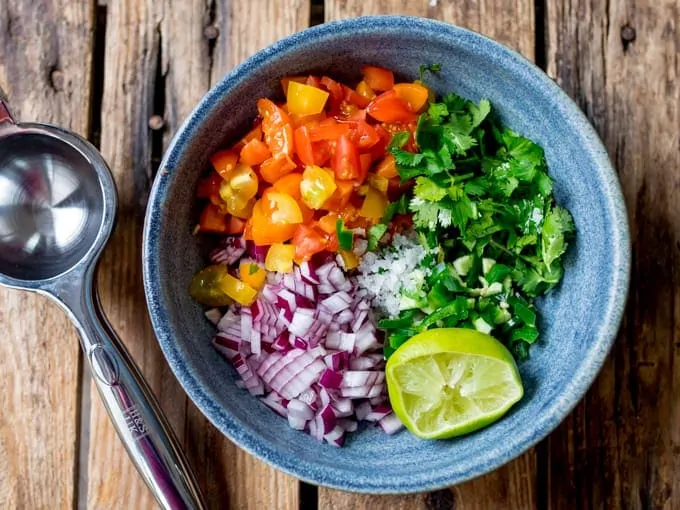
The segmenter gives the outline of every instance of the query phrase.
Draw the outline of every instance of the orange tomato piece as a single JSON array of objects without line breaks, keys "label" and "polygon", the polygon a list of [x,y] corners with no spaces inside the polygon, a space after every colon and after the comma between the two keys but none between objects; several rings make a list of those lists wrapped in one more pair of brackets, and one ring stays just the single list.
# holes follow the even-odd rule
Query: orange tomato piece
[{"label": "orange tomato piece", "polygon": [[258,111],[263,118],[262,125],[262,129],[265,141],[274,157],[281,156],[292,156],[294,147],[292,126],[287,113],[270,100],[265,98],[258,99],[257,106]]},{"label": "orange tomato piece", "polygon": [[374,128],[366,122],[361,120],[346,121],[351,126],[350,137],[359,149],[368,149],[372,147],[380,141],[380,137]]},{"label": "orange tomato piece", "polygon": [[262,140],[262,129],[261,122],[258,122],[245,136],[234,145],[233,149],[238,151],[245,145],[252,140]]},{"label": "orange tomato piece", "polygon": [[223,179],[228,180],[231,172],[236,166],[238,159],[238,154],[233,150],[223,150],[217,152],[210,157],[211,162],[216,171]]},{"label": "orange tomato piece", "polygon": [[295,259],[299,261],[307,261],[315,254],[325,250],[328,244],[328,240],[312,228],[306,225],[299,225],[293,237],[292,243],[295,247]]},{"label": "orange tomato piece", "polygon": [[324,166],[330,159],[332,155],[332,150],[331,144],[335,142],[332,142],[324,140],[312,144],[312,148],[314,157],[314,165],[319,166]]},{"label": "orange tomato piece", "polygon": [[294,172],[282,177],[273,183],[274,190],[290,195],[297,201],[299,201],[301,197],[300,188],[300,184],[303,178],[302,173]]},{"label": "orange tomato piece", "polygon": [[396,96],[405,103],[411,112],[418,113],[426,104],[429,97],[429,90],[425,87],[416,83],[402,83],[394,86],[394,91],[396,92]]},{"label": "orange tomato piece", "polygon": [[257,290],[261,290],[265,283],[267,274],[265,270],[258,263],[250,261],[242,261],[239,266],[239,277],[244,283]]},{"label": "orange tomato piece", "polygon": [[359,108],[365,108],[369,104],[370,100],[349,87],[343,84],[344,97],[344,101],[353,105],[355,105]]},{"label": "orange tomato piece", "polygon": [[398,98],[394,90],[390,90],[378,96],[367,106],[366,110],[368,115],[381,122],[391,123],[398,122],[412,122],[417,120],[417,115],[411,111],[409,109],[405,102]]},{"label": "orange tomato piece", "polygon": [[333,111],[337,109],[342,101],[344,97],[344,92],[343,88],[341,84],[332,79],[327,76],[323,76],[321,79],[321,86],[329,92],[330,96],[329,100],[330,109]]},{"label": "orange tomato piece", "polygon": [[285,225],[302,223],[303,219],[302,212],[298,203],[291,195],[279,192],[270,188],[265,193],[260,201],[263,214],[269,219],[272,224],[277,225],[283,224]]},{"label": "orange tomato piece", "polygon": [[240,162],[248,166],[252,166],[260,164],[270,157],[271,153],[267,145],[259,139],[252,139],[244,145],[240,153]]},{"label": "orange tomato piece", "polygon": [[244,234],[245,238],[251,240],[257,245],[270,245],[274,243],[282,243],[292,238],[296,228],[296,224],[282,224],[276,225],[264,214],[261,199],[254,204],[252,216],[249,221],[251,226],[249,228],[247,224]]},{"label": "orange tomato piece", "polygon": [[356,92],[363,97],[369,100],[369,101],[375,98],[376,94],[374,90],[363,80],[356,86]]},{"label": "orange tomato piece", "polygon": [[327,234],[332,234],[336,232],[337,226],[338,215],[334,212],[329,212],[329,213],[320,218],[317,222],[318,227]]},{"label": "orange tomato piece", "polygon": [[391,179],[399,176],[397,169],[395,160],[393,154],[387,154],[383,160],[378,163],[375,170],[375,174],[379,176],[384,178]]},{"label": "orange tomato piece", "polygon": [[209,203],[204,208],[201,214],[199,222],[199,228],[201,232],[221,233],[222,234],[226,233],[227,229],[227,222],[225,214],[222,213],[218,207],[211,203]]},{"label": "orange tomato piece", "polygon": [[394,75],[392,71],[380,67],[372,66],[362,66],[361,71],[364,79],[363,81],[372,89],[376,91],[384,91],[392,89],[394,85]]},{"label": "orange tomato piece", "polygon": [[280,156],[274,156],[264,161],[260,166],[260,174],[263,180],[271,184],[272,184],[285,175],[296,169],[297,166],[293,160],[288,156],[278,155]]},{"label": "orange tomato piece", "polygon": [[293,128],[296,129],[307,124],[318,123],[327,118],[325,112],[322,112],[318,114],[308,115],[300,115],[290,114],[289,117]]},{"label": "orange tomato piece", "polygon": [[346,123],[339,123],[335,118],[330,117],[316,124],[310,124],[308,127],[310,139],[312,142],[316,142],[324,140],[337,140],[340,136],[349,134],[350,130],[350,126]]},{"label": "orange tomato piece", "polygon": [[331,197],[323,203],[322,209],[333,211],[342,211],[349,203],[354,187],[354,183],[347,181],[336,181],[336,189]]}]

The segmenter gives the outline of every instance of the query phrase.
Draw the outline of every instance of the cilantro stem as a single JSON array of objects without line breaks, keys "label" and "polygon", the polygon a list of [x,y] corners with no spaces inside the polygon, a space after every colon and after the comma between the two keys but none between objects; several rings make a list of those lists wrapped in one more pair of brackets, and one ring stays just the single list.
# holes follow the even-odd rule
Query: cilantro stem
[{"label": "cilantro stem", "polygon": [[454,183],[458,183],[463,182],[472,178],[476,176],[474,172],[470,172],[465,174],[457,175],[452,176],[452,182]]},{"label": "cilantro stem", "polygon": [[490,239],[489,244],[492,245],[507,254],[511,256],[522,260],[528,264],[532,267],[535,266],[535,263],[529,259],[520,254],[515,253],[509,250],[504,246],[500,244],[492,239]]}]

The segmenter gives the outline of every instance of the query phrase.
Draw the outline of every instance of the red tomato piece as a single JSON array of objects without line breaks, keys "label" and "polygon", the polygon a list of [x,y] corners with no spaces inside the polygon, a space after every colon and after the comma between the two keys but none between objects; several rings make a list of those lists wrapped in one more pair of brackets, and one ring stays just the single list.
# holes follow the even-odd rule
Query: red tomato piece
[{"label": "red tomato piece", "polygon": [[417,120],[417,115],[409,110],[406,104],[398,98],[394,90],[390,90],[378,96],[367,106],[366,110],[368,115],[381,122],[391,123],[396,122],[412,122]]},{"label": "red tomato piece", "polygon": [[270,157],[271,153],[267,145],[259,139],[252,139],[243,146],[240,153],[240,162],[249,166],[254,166],[260,164]]},{"label": "red tomato piece", "polygon": [[308,127],[310,139],[312,142],[316,142],[324,140],[337,140],[340,136],[349,134],[350,130],[350,126],[345,123],[339,123],[335,118],[330,117],[316,124],[310,124]]},{"label": "red tomato piece", "polygon": [[328,244],[328,240],[326,239],[314,229],[306,225],[298,225],[293,237],[292,244],[295,245],[295,259],[301,261],[307,261],[315,254],[325,250]]},{"label": "red tomato piece", "polygon": [[227,233],[227,221],[226,216],[222,213],[218,207],[211,203],[209,203],[204,208],[201,214],[199,222],[199,227],[201,232],[223,233]]},{"label": "red tomato piece", "polygon": [[358,151],[356,146],[347,135],[342,135],[337,141],[331,165],[338,180],[352,180],[359,179],[361,175],[361,168]]},{"label": "red tomato piece", "polygon": [[294,149],[293,132],[291,123],[287,114],[284,110],[268,99],[264,98],[257,101],[258,111],[263,118],[262,127],[265,141],[274,157],[281,156],[291,157]]},{"label": "red tomato piece", "polygon": [[367,85],[372,89],[376,91],[384,91],[392,89],[394,85],[394,75],[392,71],[382,68],[374,66],[362,66],[361,71]]},{"label": "red tomato piece", "polygon": [[304,165],[311,165],[315,164],[314,156],[314,152],[308,126],[301,126],[296,129],[294,133],[295,150],[297,155]]},{"label": "red tomato piece", "polygon": [[216,172],[211,172],[209,176],[200,180],[197,187],[196,196],[199,198],[209,198],[212,196],[219,196],[219,190],[221,185],[223,181],[222,177]]},{"label": "red tomato piece", "polygon": [[345,85],[342,85],[344,93],[344,100],[349,103],[355,105],[360,108],[366,108],[370,102],[370,100],[356,92],[356,91]]}]

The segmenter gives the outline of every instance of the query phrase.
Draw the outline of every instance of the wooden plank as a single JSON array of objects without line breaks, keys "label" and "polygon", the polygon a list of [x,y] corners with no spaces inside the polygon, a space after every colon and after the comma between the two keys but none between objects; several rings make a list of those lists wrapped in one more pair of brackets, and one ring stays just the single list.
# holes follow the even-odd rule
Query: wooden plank
[{"label": "wooden plank", "polygon": [[[109,3],[107,15],[104,100],[102,107],[102,151],[114,170],[120,194],[119,224],[102,266],[100,287],[106,311],[154,390],[178,435],[184,439],[184,445],[211,508],[297,508],[297,481],[271,469],[238,449],[217,432],[187,399],[165,363],[148,321],[141,282],[141,220],[158,147],[163,147],[213,81],[217,81],[228,69],[255,50],[305,26],[308,18],[307,3],[300,0],[281,2],[270,0],[250,3],[221,1],[138,2],[128,1]],[[123,450],[92,387],[92,405],[89,465],[90,471],[87,493],[88,506],[94,508],[150,508],[153,501]],[[155,115],[152,126],[165,125],[163,135],[149,131],[149,119]]]},{"label": "wooden plank", "polygon": [[[373,510],[398,508],[405,510],[441,510],[455,508],[473,509],[506,508],[527,509],[536,507],[536,455],[534,449],[493,473],[449,489],[432,493],[403,497],[355,495],[326,489],[319,489],[319,508],[323,510],[360,509]],[[480,32],[513,47],[530,59],[534,58],[535,43],[534,2],[527,0],[515,0],[511,2],[500,0],[483,0],[476,2],[412,0],[379,0],[371,2],[360,0],[326,0],[326,20],[374,14],[404,14],[437,18]]]},{"label": "wooden plank", "polygon": [[551,508],[677,508],[680,497],[680,432],[676,425],[680,417],[680,346],[679,279],[677,269],[680,265],[680,160],[678,127],[680,123],[678,50],[680,46],[678,3],[674,0],[593,2],[584,0],[557,0],[547,4],[548,47],[546,52],[549,73],[581,106],[601,134],[619,174],[630,214],[633,247],[632,286],[625,320],[616,345],[595,385],[577,409],[549,439],[548,478],[546,505]]},{"label": "wooden plank", "polygon": [[[80,356],[77,337],[62,311],[42,297],[1,289],[0,294],[0,398],[0,495],[0,508],[71,508],[75,500],[74,482],[77,475],[79,414]],[[0,13],[0,85],[9,95],[11,108],[17,119],[58,124],[87,136],[89,128],[90,76],[93,15],[89,2],[56,1],[52,2],[5,2]]]}]

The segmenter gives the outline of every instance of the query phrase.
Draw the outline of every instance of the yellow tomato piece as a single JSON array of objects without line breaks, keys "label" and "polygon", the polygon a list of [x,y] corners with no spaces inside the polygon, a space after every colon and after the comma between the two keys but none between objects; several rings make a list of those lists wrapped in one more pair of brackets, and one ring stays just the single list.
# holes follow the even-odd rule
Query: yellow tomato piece
[{"label": "yellow tomato piece", "polygon": [[283,273],[287,273],[293,271],[293,262],[295,254],[295,246],[289,244],[275,243],[269,247],[265,261],[265,268],[269,271],[273,271]]},{"label": "yellow tomato piece", "polygon": [[429,95],[429,90],[425,86],[415,83],[401,83],[394,86],[394,90],[396,93],[397,97],[406,103],[410,111],[417,113],[424,107],[427,102]]},{"label": "yellow tomato piece", "polygon": [[293,81],[288,82],[287,101],[287,108],[289,113],[297,115],[312,115],[317,114],[323,111],[326,102],[330,94],[316,87]]},{"label": "yellow tomato piece", "polygon": [[376,97],[376,93],[366,82],[362,80],[356,87],[356,92],[363,97],[367,99],[371,100]]},{"label": "yellow tomato piece", "polygon": [[387,193],[388,188],[389,184],[389,180],[387,178],[377,175],[372,174],[368,176],[368,181],[370,186],[384,194]]},{"label": "yellow tomato piece", "polygon": [[228,181],[231,187],[240,195],[248,199],[252,198],[257,194],[259,183],[257,175],[250,166],[242,164],[238,164],[233,170]]},{"label": "yellow tomato piece", "polygon": [[229,182],[223,182],[220,187],[220,196],[226,205],[227,212],[239,218],[246,219],[250,217],[252,213],[252,209],[254,202],[254,197],[250,198],[233,188]]},{"label": "yellow tomato piece", "polygon": [[258,263],[250,261],[242,261],[239,266],[239,275],[241,280],[245,283],[258,290],[261,290],[265,283],[266,279],[266,272]]},{"label": "yellow tomato piece", "polygon": [[227,273],[226,273],[219,282],[219,286],[222,291],[235,301],[243,306],[248,306],[252,304],[257,297],[257,291],[252,287],[239,279],[234,277]]},{"label": "yellow tomato piece", "polygon": [[333,173],[317,166],[307,165],[303,173],[303,178],[300,184],[300,188],[302,200],[308,207],[315,209],[320,209],[323,205],[333,194],[337,187]]},{"label": "yellow tomato piece", "polygon": [[374,220],[378,220],[383,217],[388,203],[386,196],[375,189],[371,187],[367,191],[365,199],[359,212],[360,215],[366,218]]},{"label": "yellow tomato piece", "polygon": [[338,249],[338,252],[342,258],[343,264],[346,270],[350,270],[358,267],[360,260],[359,258],[353,251],[341,249]]},{"label": "yellow tomato piece", "polygon": [[269,188],[262,197],[262,211],[272,224],[283,224],[287,225],[294,224],[298,224],[303,222],[302,210],[296,200],[289,194],[276,191],[272,188]]}]

